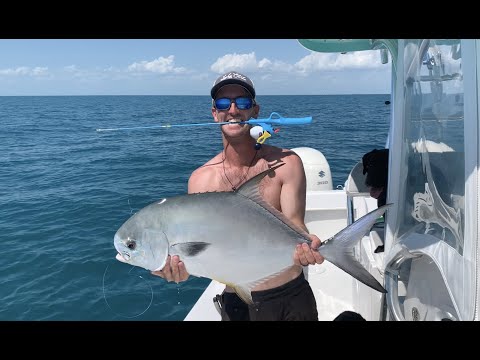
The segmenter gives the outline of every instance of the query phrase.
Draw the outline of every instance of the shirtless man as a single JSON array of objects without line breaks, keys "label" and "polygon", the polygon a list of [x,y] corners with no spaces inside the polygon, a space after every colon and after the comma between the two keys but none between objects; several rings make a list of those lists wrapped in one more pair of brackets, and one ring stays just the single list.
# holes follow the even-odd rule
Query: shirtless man
[{"label": "shirtless man", "polygon": [[[278,162],[286,164],[276,169],[274,177],[266,176],[260,184],[260,193],[264,199],[291,220],[295,224],[308,232],[304,222],[306,198],[306,180],[302,160],[293,151],[263,144],[259,150],[255,149],[256,140],[251,137],[250,132],[251,125],[246,124],[232,124],[221,126],[224,150],[218,154],[191,174],[188,184],[188,193],[194,193],[222,191],[234,191],[245,182]],[[318,320],[315,298],[308,282],[304,277],[302,267],[311,264],[320,264],[325,260],[316,249],[320,246],[320,240],[315,235],[310,234],[312,242],[311,247],[306,244],[298,245],[292,252],[294,265],[287,270],[252,289],[252,298],[255,304],[249,307],[227,286],[222,297],[222,320]],[[211,90],[212,104],[211,112],[215,122],[239,122],[258,117],[260,107],[256,102],[253,82],[245,75],[232,71],[220,76],[215,82]],[[185,281],[189,276],[183,263],[178,256],[173,256],[162,270],[152,273],[170,281]]]}]

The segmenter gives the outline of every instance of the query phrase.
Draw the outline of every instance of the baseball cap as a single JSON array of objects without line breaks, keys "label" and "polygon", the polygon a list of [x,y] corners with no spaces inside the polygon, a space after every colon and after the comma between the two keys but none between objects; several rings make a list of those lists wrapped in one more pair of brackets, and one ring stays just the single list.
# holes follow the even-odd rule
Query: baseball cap
[{"label": "baseball cap", "polygon": [[211,96],[214,100],[216,94],[220,89],[222,87],[226,85],[233,84],[237,84],[245,88],[252,96],[252,98],[255,98],[256,92],[255,94],[254,84],[247,76],[235,71],[230,71],[218,77],[215,81],[211,90]]}]

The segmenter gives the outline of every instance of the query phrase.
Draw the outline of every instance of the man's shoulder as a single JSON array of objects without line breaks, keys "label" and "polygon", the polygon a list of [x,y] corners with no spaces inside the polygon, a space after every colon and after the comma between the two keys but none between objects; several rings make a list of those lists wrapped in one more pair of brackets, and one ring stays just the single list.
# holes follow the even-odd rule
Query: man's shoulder
[{"label": "man's shoulder", "polygon": [[299,156],[293,151],[289,149],[274,146],[270,146],[266,149],[266,153],[264,157],[266,161],[271,164],[275,163],[279,161],[284,162],[287,164],[295,165],[300,163],[301,165],[301,160]]},{"label": "man's shoulder", "polygon": [[220,153],[215,156],[197,168],[192,172],[192,175],[196,173],[201,173],[208,172],[212,169],[221,164],[222,159],[221,157],[221,153]]},{"label": "man's shoulder", "polygon": [[280,147],[271,145],[265,145],[264,147],[265,151],[265,155],[268,156],[272,157],[279,156],[277,157],[288,155],[296,155],[295,152],[290,149]]},{"label": "man's shoulder", "polygon": [[221,163],[221,157],[216,156],[201,166],[195,169],[191,174],[189,180],[189,189],[193,189],[197,192],[202,192],[202,189],[210,187],[211,183],[215,180],[218,174],[218,169]]},{"label": "man's shoulder", "polygon": [[215,172],[216,164],[212,162],[213,163],[211,163],[208,162],[203,165],[195,169],[191,174],[190,178],[202,177],[206,176]]}]

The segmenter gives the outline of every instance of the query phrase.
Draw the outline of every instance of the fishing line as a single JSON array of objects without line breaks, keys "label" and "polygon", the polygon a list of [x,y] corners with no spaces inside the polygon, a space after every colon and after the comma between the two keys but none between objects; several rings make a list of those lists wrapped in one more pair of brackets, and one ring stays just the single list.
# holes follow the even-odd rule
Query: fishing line
[{"label": "fishing line", "polygon": [[205,123],[183,124],[175,124],[155,125],[149,126],[131,127],[109,128],[102,128],[96,129],[97,132],[114,131],[134,130],[149,129],[161,128],[182,127],[196,126],[217,125],[225,125],[230,123],[222,123],[210,122],[209,123]]},{"label": "fishing line", "polygon": [[[108,307],[114,314],[119,316],[125,318],[131,319],[142,315],[150,308],[153,302],[153,289],[149,282],[141,276],[139,274],[138,277],[145,281],[148,285],[150,289],[150,300],[148,305],[146,309],[139,313],[139,314],[131,316],[124,315],[114,310],[110,304],[107,299],[106,292],[105,280],[107,271],[110,265],[109,263],[106,268],[103,276],[102,287],[105,302]],[[131,271],[136,267],[132,266],[133,267],[129,270],[128,275],[130,275]]]},{"label": "fishing line", "polygon": [[130,208],[130,214],[131,216],[134,212],[135,211],[132,207],[130,203],[129,197],[128,199],[127,197],[127,201]]}]

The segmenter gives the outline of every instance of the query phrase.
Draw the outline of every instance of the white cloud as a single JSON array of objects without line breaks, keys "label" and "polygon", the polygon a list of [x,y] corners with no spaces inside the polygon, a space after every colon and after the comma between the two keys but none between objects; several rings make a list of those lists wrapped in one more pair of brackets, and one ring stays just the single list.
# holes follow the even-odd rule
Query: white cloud
[{"label": "white cloud", "polygon": [[300,60],[294,64],[295,68],[302,73],[310,73],[320,71],[332,71],[358,69],[373,69],[381,67],[385,65],[381,63],[379,51],[376,50],[372,51],[353,52],[344,54],[336,53],[323,53],[313,52]]},{"label": "white cloud", "polygon": [[48,67],[36,67],[31,70],[31,74],[34,76],[43,76],[48,74]]},{"label": "white cloud", "polygon": [[211,65],[210,70],[219,74],[232,70],[248,72],[290,72],[293,66],[282,61],[281,61],[264,58],[258,61],[254,52],[247,54],[239,54],[235,53],[231,54],[227,54],[219,58]]},{"label": "white cloud", "polygon": [[254,52],[246,54],[227,54],[219,58],[211,65],[210,69],[214,72],[220,74],[232,70],[251,72],[261,72],[263,76],[274,73],[297,73],[305,75],[314,72],[329,70],[373,69],[379,68],[383,65],[380,60],[380,55],[378,51],[364,51],[343,54],[329,53],[312,53],[301,59],[293,65],[280,60],[270,59],[264,58],[258,61]]},{"label": "white cloud", "polygon": [[171,55],[167,57],[160,57],[152,61],[145,61],[136,62],[128,66],[128,71],[135,72],[151,72],[155,73],[164,74],[175,73],[173,74],[183,73],[187,72],[187,69],[183,67],[175,67],[174,60],[174,55]]},{"label": "white cloud", "polygon": [[[67,78],[71,77],[71,78],[83,81],[90,77],[97,76],[96,74],[88,70],[82,69],[75,65],[67,65],[69,66],[64,66],[62,70],[67,74]],[[61,78],[62,78],[62,74],[61,73],[56,75],[60,77]]]},{"label": "white cloud", "polygon": [[68,72],[74,72],[78,71],[78,69],[76,65],[67,65],[69,66],[64,66],[64,70]]},{"label": "white cloud", "polygon": [[0,69],[0,75],[13,76],[31,76],[35,77],[40,76],[44,76],[48,75],[48,67],[36,67],[32,68],[30,67],[23,66],[15,68]]},{"label": "white cloud", "polygon": [[211,70],[215,72],[220,74],[226,72],[230,70],[245,71],[254,71],[257,67],[257,62],[256,57],[254,52],[247,54],[227,54],[217,59],[214,64],[211,65]]}]

